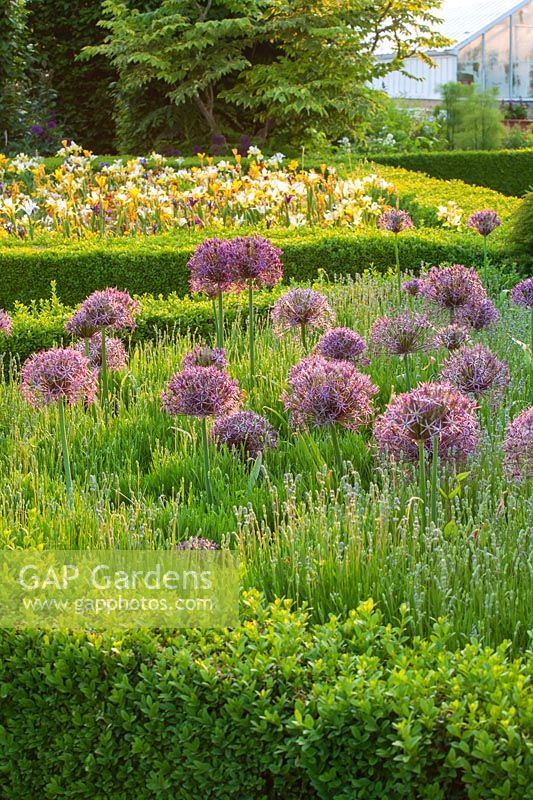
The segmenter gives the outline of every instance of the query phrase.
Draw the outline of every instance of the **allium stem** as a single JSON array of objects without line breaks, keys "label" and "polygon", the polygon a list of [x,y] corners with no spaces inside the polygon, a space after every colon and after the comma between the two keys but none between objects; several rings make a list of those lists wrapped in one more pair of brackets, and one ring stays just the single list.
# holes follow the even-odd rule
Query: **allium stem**
[{"label": "allium stem", "polygon": [[248,280],[248,302],[249,324],[249,355],[250,377],[250,382],[253,387],[255,376],[255,325],[254,316],[253,293],[253,280]]},{"label": "allium stem", "polygon": [[483,238],[484,261],[484,268],[486,269],[488,265],[487,243],[487,235],[484,235]]},{"label": "allium stem", "polygon": [[431,485],[430,489],[431,493],[431,518],[433,522],[436,522],[437,514],[437,504],[438,482],[439,449],[439,443],[438,436],[434,435],[432,438],[432,451],[431,474]]},{"label": "allium stem", "polygon": [[426,506],[427,496],[426,473],[426,459],[424,443],[421,439],[418,443],[419,455],[419,493],[421,498],[420,517],[423,531],[425,529],[426,519]]},{"label": "allium stem", "polygon": [[218,295],[218,316],[217,339],[217,347],[222,348],[224,347],[224,318],[223,299],[223,295],[221,290],[219,288]]},{"label": "allium stem", "polygon": [[404,361],[405,374],[406,384],[406,390],[409,392],[411,389],[410,367],[409,366],[409,356],[406,352],[403,357]]},{"label": "allium stem", "polygon": [[398,238],[398,234],[394,234],[393,240],[394,242],[395,257],[396,267],[397,280],[398,296],[398,304],[401,305],[402,298],[401,289],[401,275],[399,253]]},{"label": "allium stem", "polygon": [[302,344],[304,349],[307,353],[307,342],[306,331],[306,327],[305,323],[302,323],[300,327],[301,331],[301,336]]},{"label": "allium stem", "polygon": [[66,485],[69,502],[72,506],[73,500],[73,487],[70,461],[66,431],[64,407],[64,401],[61,397],[58,402],[58,418],[60,439],[63,459]]},{"label": "allium stem", "polygon": [[330,426],[332,440],[335,458],[336,463],[339,477],[342,476],[344,468],[343,467],[343,463],[338,436],[337,427],[335,423],[332,423]]},{"label": "allium stem", "polygon": [[213,297],[212,300],[213,313],[214,319],[215,333],[216,347],[220,346],[219,344],[220,340],[219,323],[219,319],[217,311],[217,307],[215,297]]},{"label": "allium stem", "polygon": [[102,401],[106,424],[108,419],[108,373],[107,366],[106,343],[106,328],[104,327],[101,332],[101,379]]},{"label": "allium stem", "polygon": [[90,338],[85,336],[84,341],[84,347],[85,355],[90,362]]},{"label": "allium stem", "polygon": [[208,504],[212,504],[212,494],[210,478],[209,451],[207,428],[207,422],[205,416],[201,421],[202,444],[203,450],[204,472],[206,495]]}]

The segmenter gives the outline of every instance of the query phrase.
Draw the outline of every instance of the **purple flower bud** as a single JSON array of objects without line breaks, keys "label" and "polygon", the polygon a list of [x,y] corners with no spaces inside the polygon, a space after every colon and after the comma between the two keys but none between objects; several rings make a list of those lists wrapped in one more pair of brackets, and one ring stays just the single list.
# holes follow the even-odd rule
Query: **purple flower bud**
[{"label": "purple flower bud", "polygon": [[505,362],[499,360],[495,354],[483,345],[477,344],[470,347],[464,347],[454,353],[444,362],[441,374],[442,380],[455,386],[461,391],[476,398],[480,397],[485,393],[489,394],[494,402],[500,399],[510,380],[509,370]]},{"label": "purple flower bud", "polygon": [[174,375],[170,380],[166,389],[162,394],[162,401],[163,407],[171,416],[182,415],[188,415],[200,418],[230,414],[239,408],[241,401],[241,394],[238,383],[227,374],[216,367],[189,367]]},{"label": "purple flower bud", "polygon": [[533,405],[523,411],[508,425],[503,445],[504,457],[504,468],[507,475],[518,480],[525,480],[533,478]]},{"label": "purple flower bud", "polygon": [[243,449],[247,456],[255,458],[267,448],[276,448],[278,440],[277,433],[268,421],[260,415],[252,411],[240,411],[234,414],[217,418],[213,423],[212,436],[217,445],[225,445],[231,449]]},{"label": "purple flower bud", "polygon": [[273,306],[271,315],[274,331],[279,336],[290,330],[305,328],[322,328],[329,327],[334,318],[333,312],[325,296],[311,289],[303,288],[293,288],[279,298]]},{"label": "purple flower bud", "polygon": [[0,308],[0,332],[7,336],[11,334],[12,329],[12,325],[10,317],[8,313]]},{"label": "purple flower bud", "polygon": [[377,353],[384,353],[396,355],[406,355],[427,349],[429,345],[429,335],[433,328],[427,317],[421,314],[405,311],[393,317],[383,317],[376,320],[372,327],[370,336],[373,350]]},{"label": "purple flower bud", "polygon": [[140,312],[140,304],[127,293],[113,288],[109,288],[104,290],[95,292],[85,299],[65,325],[65,330],[72,335],[84,338],[88,338],[105,328],[116,331],[127,329],[132,330],[135,326],[135,316]]},{"label": "purple flower bud", "polygon": [[[123,368],[127,362],[127,354],[123,342],[119,339],[106,336],[106,365],[108,370],[113,371],[117,371]],[[89,340],[89,351],[88,356],[90,365],[94,369],[99,370],[102,365],[102,333],[97,331]],[[87,356],[85,341],[77,341],[74,348],[79,352]]]},{"label": "purple flower bud", "polygon": [[56,348],[46,351],[42,351],[30,357],[24,364],[21,371],[21,392],[25,400],[35,407],[44,406],[63,399],[71,405],[80,400],[90,403],[95,400],[97,385],[97,377],[95,372],[90,366],[86,357],[72,348]]},{"label": "purple flower bud", "polygon": [[182,369],[193,367],[208,367],[213,366],[220,370],[224,370],[228,365],[224,349],[198,345],[193,350],[186,354],[182,361]]},{"label": "purple flower bud", "polygon": [[361,356],[366,348],[365,340],[356,332],[348,328],[341,327],[332,329],[323,334],[315,348],[315,353],[320,356],[333,360],[355,362],[361,365],[362,361]]},{"label": "purple flower bud", "polygon": [[412,220],[408,213],[399,209],[390,209],[385,211],[384,211],[378,221],[378,226],[380,229],[387,230],[395,234],[399,233],[402,231],[414,228]]},{"label": "purple flower bud", "polygon": [[481,235],[485,237],[494,231],[496,227],[501,226],[501,221],[495,211],[486,209],[484,210],[477,211],[470,215],[467,221],[467,226],[477,231]]},{"label": "purple flower bud", "polygon": [[283,273],[281,258],[282,251],[262,236],[242,236],[230,240],[230,249],[232,262],[240,281],[247,283],[251,281],[256,287],[272,287],[281,280]]},{"label": "purple flower bud", "polygon": [[531,277],[521,281],[513,287],[510,294],[511,300],[514,304],[528,308],[533,308],[533,277]]},{"label": "purple flower bud", "polygon": [[433,447],[433,438],[437,437],[439,458],[444,461],[462,460],[476,449],[480,436],[480,427],[475,412],[475,403],[450,385],[442,383],[425,383],[410,392],[394,396],[383,414],[375,422],[374,433],[379,451],[396,459],[416,462],[419,458],[419,446],[422,442],[426,453],[431,454]]}]

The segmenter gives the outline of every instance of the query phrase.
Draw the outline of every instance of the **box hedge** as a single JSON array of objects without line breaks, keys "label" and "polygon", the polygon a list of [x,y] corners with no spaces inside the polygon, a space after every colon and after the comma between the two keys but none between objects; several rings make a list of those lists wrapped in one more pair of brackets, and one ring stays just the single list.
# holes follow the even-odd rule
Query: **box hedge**
[{"label": "box hedge", "polygon": [[396,800],[454,800],[527,797],[533,778],[528,739],[533,721],[527,663],[507,658],[504,646],[494,652],[472,643],[457,651],[447,650],[448,628],[439,622],[431,639],[407,642],[401,621],[398,628],[385,627],[370,600],[343,621],[333,619],[323,626],[312,626],[304,611],[291,611],[287,600],[263,608],[254,594],[243,598],[245,621],[234,630],[102,634],[3,630],[0,634],[0,773],[4,800],[39,797],[72,800],[190,800],[191,796],[204,800]]},{"label": "box hedge", "polygon": [[514,150],[425,152],[390,155],[373,155],[372,160],[377,163],[425,173],[435,178],[446,180],[457,179],[469,184],[491,188],[506,195],[520,197],[533,187],[533,148]]},{"label": "box hedge", "polygon": [[[51,281],[56,281],[58,297],[66,304],[75,305],[96,289],[114,286],[138,294],[166,295],[173,292],[184,296],[188,290],[188,259],[201,236],[180,235],[84,242],[43,246],[36,245],[0,246],[0,307],[11,308],[15,302],[29,303],[33,300],[49,296]],[[394,262],[393,236],[379,231],[358,233],[342,230],[278,231],[269,232],[269,238],[283,249],[285,280],[310,281],[322,271],[329,276],[359,273],[371,267],[386,271]],[[481,237],[470,232],[461,234],[440,229],[424,229],[401,235],[399,239],[402,270],[417,270],[422,263],[458,262],[479,266],[483,261]],[[491,259],[496,263],[504,263],[506,253],[496,241],[490,248]]]}]

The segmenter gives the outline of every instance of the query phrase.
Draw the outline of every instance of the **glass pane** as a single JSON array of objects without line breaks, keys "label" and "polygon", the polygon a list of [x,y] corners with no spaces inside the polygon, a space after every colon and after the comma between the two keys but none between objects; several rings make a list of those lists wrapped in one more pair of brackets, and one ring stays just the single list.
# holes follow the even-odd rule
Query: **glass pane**
[{"label": "glass pane", "polygon": [[485,35],[485,84],[486,88],[497,88],[501,97],[504,98],[509,98],[509,47],[510,43],[509,32],[509,17],[491,28]]},{"label": "glass pane", "polygon": [[513,98],[533,99],[533,2],[513,14],[513,59]]},{"label": "glass pane", "polygon": [[465,84],[480,83],[481,79],[482,39],[479,37],[458,52],[458,67],[457,78],[458,82]]}]

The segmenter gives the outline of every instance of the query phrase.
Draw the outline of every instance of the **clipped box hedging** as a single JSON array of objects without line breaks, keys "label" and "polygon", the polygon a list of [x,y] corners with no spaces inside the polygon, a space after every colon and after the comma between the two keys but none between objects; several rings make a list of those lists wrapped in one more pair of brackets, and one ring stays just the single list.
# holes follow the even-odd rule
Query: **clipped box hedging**
[{"label": "clipped box hedging", "polygon": [[[51,282],[56,281],[58,297],[67,305],[75,305],[96,289],[114,286],[138,294],[166,295],[174,292],[183,296],[188,292],[188,258],[202,236],[172,235],[52,245],[12,245],[0,247],[0,307],[10,308],[18,301],[23,303],[49,296]],[[310,281],[322,271],[329,276],[360,273],[371,266],[386,271],[394,262],[393,236],[377,231],[357,233],[339,230],[324,230],[288,231],[269,231],[269,238],[283,249],[285,281]],[[481,238],[473,233],[460,234],[440,229],[423,229],[399,236],[402,270],[417,270],[422,263],[458,262],[480,267],[483,259]],[[494,263],[504,263],[505,253],[497,242],[489,248]]]},{"label": "clipped box hedging", "polygon": [[425,173],[435,178],[446,180],[457,179],[469,184],[491,188],[506,195],[520,197],[533,187],[533,148],[526,149],[483,151],[455,151],[408,153],[393,155],[373,155],[372,159],[375,163],[406,168],[404,169]]},{"label": "clipped box hedging", "polygon": [[482,800],[526,797],[533,779],[528,739],[533,721],[527,663],[507,658],[504,646],[493,652],[474,643],[455,651],[447,649],[449,632],[444,624],[437,624],[432,639],[407,642],[402,628],[385,626],[369,600],[344,621],[334,619],[322,626],[311,626],[304,611],[290,612],[288,600],[263,608],[254,594],[244,598],[246,620],[234,630],[123,633],[119,636],[4,630],[0,631],[0,776],[4,800],[38,797],[71,800],[281,800],[396,800]]}]

